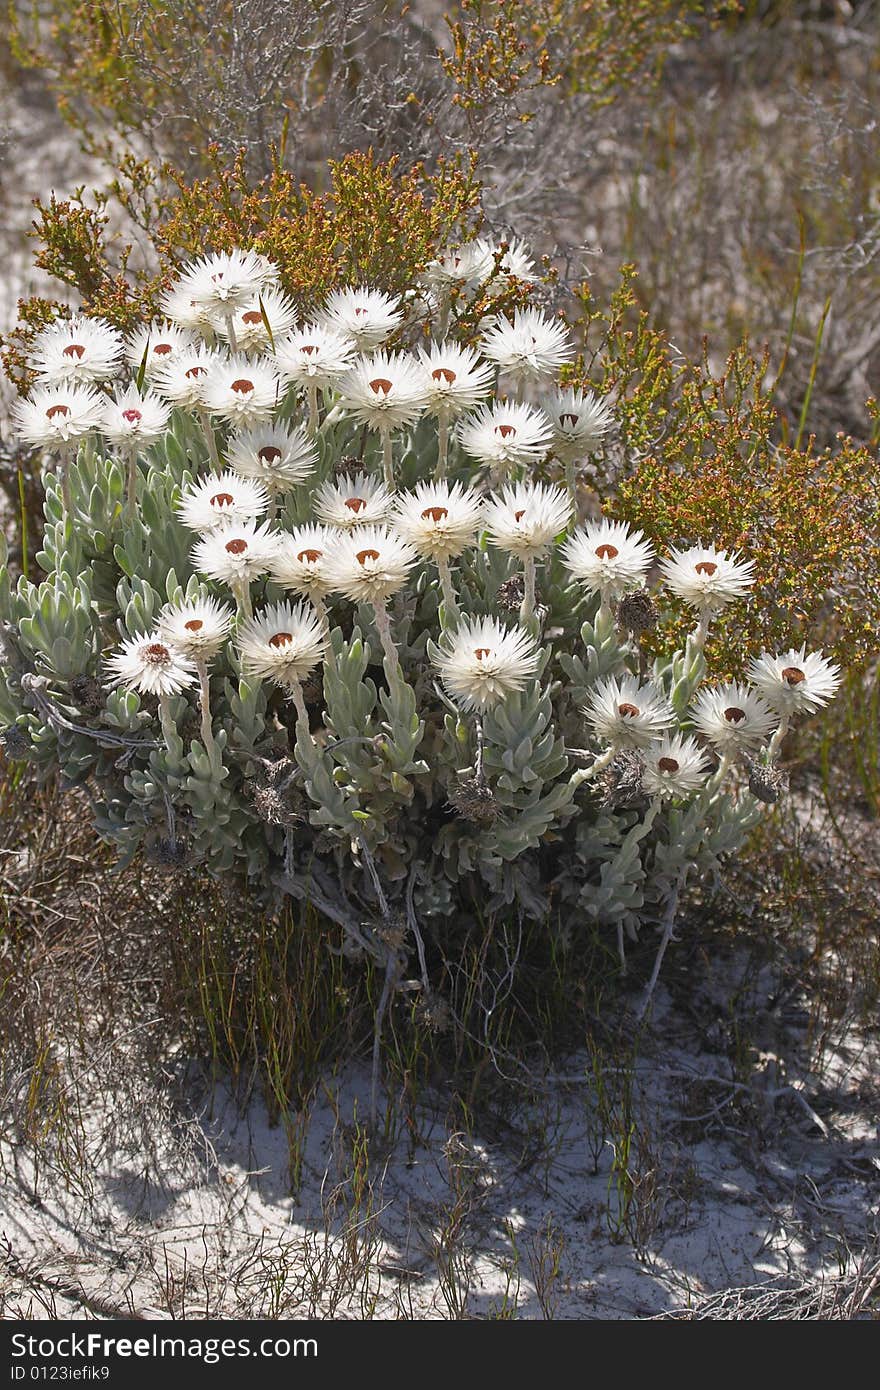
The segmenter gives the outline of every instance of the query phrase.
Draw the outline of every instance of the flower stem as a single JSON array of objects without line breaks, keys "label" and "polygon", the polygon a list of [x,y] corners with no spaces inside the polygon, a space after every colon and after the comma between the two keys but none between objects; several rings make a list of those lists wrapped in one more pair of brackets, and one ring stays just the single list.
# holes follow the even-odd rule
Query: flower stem
[{"label": "flower stem", "polygon": [[127,497],[126,501],[127,513],[129,520],[133,519],[136,513],[137,499],[138,455],[137,446],[128,449],[127,468]]},{"label": "flower stem", "polygon": [[524,591],[524,598],[520,610],[520,619],[524,624],[534,618],[536,602],[536,563],[533,556],[526,556],[523,561]]},{"label": "flower stem", "polygon": [[310,729],[310,725],[301,684],[298,679],[293,679],[289,687],[291,700],[295,707],[297,724],[297,737],[309,741],[314,742]]},{"label": "flower stem", "polygon": [[575,790],[586,781],[590,780],[610,764],[618,750],[615,745],[611,745],[605,752],[597,757],[589,767],[577,770],[570,779],[570,787]]},{"label": "flower stem", "polygon": [[310,431],[313,436],[317,435],[319,429],[320,421],[318,398],[318,385],[314,380],[309,380],[307,390],[309,414],[308,426]]},{"label": "flower stem", "polygon": [[681,869],[669,897],[664,916],[662,934],[651,975],[636,1012],[636,1018],[640,1023],[647,1010],[658,980],[664,957],[668,946],[673,937],[675,922],[680,896],[691,866],[688,862]]},{"label": "flower stem", "polygon": [[381,427],[381,432],[383,448],[383,461],[384,481],[389,488],[393,488],[394,480],[392,439],[390,429],[387,425]]},{"label": "flower stem", "polygon": [[204,435],[211,463],[216,472],[221,472],[221,465],[214,432],[208,412],[203,408],[198,408],[196,413]]},{"label": "flower stem", "polygon": [[230,312],[224,316],[227,330],[229,346],[232,353],[238,352],[238,345],[235,327],[234,315]]},{"label": "flower stem", "polygon": [[252,607],[250,591],[250,582],[245,578],[230,581],[230,588],[235,599],[239,617],[249,620],[252,616]]},{"label": "flower stem", "polygon": [[170,695],[164,694],[158,697],[158,709],[160,724],[167,750],[173,756],[177,756],[177,745],[181,743],[180,736],[170,708]]},{"label": "flower stem", "polygon": [[208,669],[206,659],[197,659],[195,664],[198,672],[199,680],[199,698],[201,721],[201,735],[203,744],[212,762],[219,752],[213,732],[210,702],[210,689]]},{"label": "flower stem", "polygon": [[389,670],[399,674],[400,670],[399,655],[392,636],[390,620],[385,604],[381,601],[375,601],[373,605],[377,631],[381,641],[385,657]]},{"label": "flower stem", "polygon": [[790,726],[791,718],[789,714],[784,714],[780,716],[780,722],[771,739],[768,748],[768,759],[770,763],[774,762],[780,750],[783,741],[789,730]]},{"label": "flower stem", "polygon": [[435,472],[435,480],[445,478],[447,467],[448,455],[449,419],[446,410],[441,408],[438,417],[438,460]]},{"label": "flower stem", "polygon": [[444,556],[436,559],[445,609],[445,621],[443,625],[444,629],[458,624],[459,612],[454,585],[448,559]]}]

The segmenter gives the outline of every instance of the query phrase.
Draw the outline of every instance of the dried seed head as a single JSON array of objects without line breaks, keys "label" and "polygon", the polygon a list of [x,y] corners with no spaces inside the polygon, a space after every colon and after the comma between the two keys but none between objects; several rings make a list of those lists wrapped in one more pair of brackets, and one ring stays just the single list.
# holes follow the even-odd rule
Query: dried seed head
[{"label": "dried seed head", "polygon": [[7,758],[11,760],[20,760],[25,758],[29,755],[31,748],[31,741],[24,730],[18,725],[14,724],[6,727],[0,732],[0,743]]},{"label": "dried seed head", "polygon": [[373,932],[376,937],[392,950],[399,950],[403,945],[406,938],[407,928],[406,918],[402,913],[392,912],[389,916],[372,925]]},{"label": "dried seed head", "polygon": [[518,572],[502,583],[497,592],[498,607],[507,612],[518,612],[524,600],[524,582],[523,575]]},{"label": "dried seed head", "polygon": [[190,862],[191,858],[189,848],[185,840],[180,837],[173,838],[160,838],[145,850],[145,856],[149,862],[161,868],[172,870],[186,867]]},{"label": "dried seed head", "polygon": [[424,991],[419,999],[416,1008],[416,1014],[419,1022],[428,1027],[432,1032],[447,1032],[451,1023],[450,1009],[446,1000],[432,991]]},{"label": "dried seed head", "polygon": [[749,790],[755,798],[769,805],[775,804],[787,791],[789,779],[785,773],[771,763],[761,763],[752,758],[748,758],[749,776]]},{"label": "dried seed head", "polygon": [[617,607],[617,621],[621,628],[637,637],[655,627],[657,622],[657,612],[652,596],[644,589],[635,589],[623,597]]},{"label": "dried seed head", "polygon": [[75,704],[83,711],[92,714],[97,713],[103,709],[105,704],[105,695],[100,682],[96,678],[86,675],[79,675],[72,678],[69,685],[70,695]]},{"label": "dried seed head", "polygon": [[644,803],[643,775],[645,767],[644,759],[638,751],[630,749],[622,749],[615,756],[602,775],[600,784],[603,792],[601,804],[603,810],[618,810],[631,809]]},{"label": "dried seed head", "polygon": [[501,813],[500,805],[483,777],[459,778],[450,795],[449,804],[462,818],[482,825],[488,825],[497,820]]}]

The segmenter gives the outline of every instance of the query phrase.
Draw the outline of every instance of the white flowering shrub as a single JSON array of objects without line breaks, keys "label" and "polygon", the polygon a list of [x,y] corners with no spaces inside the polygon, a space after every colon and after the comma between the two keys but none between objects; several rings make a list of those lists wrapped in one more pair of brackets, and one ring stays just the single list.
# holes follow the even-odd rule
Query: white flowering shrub
[{"label": "white flowering shrub", "polygon": [[[46,456],[42,580],[0,578],[3,655],[0,704],[6,754],[86,790],[98,830],[128,858],[140,851],[172,866],[196,865],[310,902],[345,928],[352,947],[385,964],[392,985],[417,953],[424,989],[430,986],[430,946],[455,919],[514,908],[567,928],[594,921],[615,932],[620,953],[645,921],[662,924],[660,963],[687,875],[712,871],[781,791],[778,752],[792,720],[825,705],[839,681],[836,667],[805,649],[753,654],[746,683],[713,683],[702,654],[712,618],[761,579],[750,561],[701,539],[661,557],[622,523],[580,517],[580,473],[614,426],[613,403],[557,384],[573,349],[565,323],[529,308],[485,325],[476,348],[456,342],[456,308],[492,276],[532,274],[526,247],[474,244],[441,257],[402,303],[372,288],[334,291],[316,322],[301,323],[271,264],[252,251],[210,256],[185,268],[164,299],[166,317],[124,341],[105,322],[75,316],[44,329],[32,350],[38,385],[15,409],[19,435]],[[641,635],[684,604],[694,615],[687,646],[648,666]]]}]

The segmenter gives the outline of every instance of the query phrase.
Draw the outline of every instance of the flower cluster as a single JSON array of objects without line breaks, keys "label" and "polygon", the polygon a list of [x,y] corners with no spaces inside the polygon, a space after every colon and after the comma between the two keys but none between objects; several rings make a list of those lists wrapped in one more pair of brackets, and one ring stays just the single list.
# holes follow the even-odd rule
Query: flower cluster
[{"label": "flower cluster", "polygon": [[[774,770],[790,723],[824,706],[840,681],[836,666],[805,648],[755,654],[741,683],[708,681],[704,653],[711,624],[728,605],[754,602],[761,576],[755,559],[711,543],[711,536],[661,555],[639,529],[587,514],[577,470],[614,430],[615,402],[558,383],[575,347],[564,321],[530,308],[484,322],[475,345],[456,342],[454,307],[496,275],[534,276],[527,248],[515,241],[453,248],[427,266],[409,298],[364,285],[335,291],[303,321],[270,262],[250,249],[206,256],[184,267],[163,298],[162,316],[124,339],[105,322],[76,316],[45,329],[32,350],[37,386],[16,408],[21,437],[49,455],[45,555],[54,568],[40,589],[23,582],[5,604],[18,647],[0,682],[0,714],[32,737],[33,753],[107,783],[102,829],[131,850],[168,831],[169,814],[190,824],[196,856],[258,877],[329,855],[339,873],[352,852],[389,899],[406,890],[426,914],[449,912],[482,882],[495,902],[546,903],[545,860],[562,899],[628,928],[690,868],[712,861],[710,830],[724,820],[737,828],[716,842],[732,846],[760,807],[748,787],[782,785]],[[256,774],[280,759],[297,770],[313,829],[260,819],[245,790]],[[686,610],[691,630],[684,649],[648,668],[641,632]],[[70,682],[102,674],[108,705],[91,727],[63,712]],[[58,722],[40,727],[34,680],[48,680]],[[115,593],[121,645],[102,651],[108,596]],[[608,804],[623,818],[617,839],[589,838]],[[110,768],[101,752],[115,737],[125,745],[127,773]],[[642,848],[634,859],[622,836],[637,821]],[[157,718],[162,740],[142,736]]]}]

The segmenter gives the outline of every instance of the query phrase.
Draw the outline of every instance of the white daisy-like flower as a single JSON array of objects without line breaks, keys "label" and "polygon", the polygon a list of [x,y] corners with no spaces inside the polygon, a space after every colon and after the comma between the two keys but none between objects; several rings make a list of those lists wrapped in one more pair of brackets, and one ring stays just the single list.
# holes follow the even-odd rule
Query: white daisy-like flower
[{"label": "white daisy-like flower", "polygon": [[494,239],[481,237],[473,244],[475,264],[479,266],[478,281],[511,277],[531,284],[538,278],[531,251],[524,239],[516,236]]},{"label": "white daisy-like flower", "polygon": [[[259,299],[238,307],[231,316],[232,327],[235,335],[237,350],[246,353],[272,352],[283,336],[291,332],[296,324],[297,313],[293,301],[281,289],[267,288],[260,294]],[[218,334],[229,341],[229,319],[218,323]]]},{"label": "white daisy-like flower", "polygon": [[425,558],[449,560],[458,556],[469,546],[475,543],[482,518],[482,496],[474,489],[466,489],[459,483],[450,485],[444,481],[420,482],[412,492],[402,494],[396,499],[390,520],[397,532]]},{"label": "white daisy-like flower", "polygon": [[701,789],[710,770],[703,751],[691,736],[675,734],[664,736],[659,742],[651,744],[643,753],[644,765],[642,784],[648,794],[665,798],[690,796]]},{"label": "white daisy-like flower", "polygon": [[174,285],[160,296],[159,307],[163,316],[180,330],[193,334],[199,334],[205,337],[213,338],[218,330],[218,321],[211,306],[201,301],[193,299],[190,291],[178,285]]},{"label": "white daisy-like flower", "polygon": [[105,319],[77,315],[69,319],[60,319],[38,332],[32,345],[29,364],[42,384],[56,386],[101,382],[114,375],[120,367],[123,355],[123,338]]},{"label": "white daisy-like flower", "polygon": [[459,423],[457,433],[459,442],[465,453],[492,468],[493,472],[503,472],[515,467],[533,464],[541,461],[547,453],[552,437],[549,422],[543,412],[521,402],[484,404],[474,414],[463,417]]},{"label": "white daisy-like flower", "polygon": [[284,395],[280,378],[273,364],[266,358],[248,358],[238,353],[227,357],[215,356],[203,387],[203,401],[209,412],[231,423],[238,428],[248,428],[271,415]]},{"label": "white daisy-like flower", "polygon": [[154,370],[150,383],[154,390],[177,406],[191,410],[201,409],[204,405],[204,393],[210,371],[218,360],[218,354],[202,344],[183,347]]},{"label": "white daisy-like flower", "polygon": [[90,387],[72,384],[68,386],[37,387],[30,398],[14,402],[11,409],[12,417],[21,439],[29,444],[42,447],[67,446],[100,427],[104,406],[104,397]]},{"label": "white daisy-like flower", "polygon": [[211,595],[164,606],[159,616],[158,630],[160,639],[195,662],[205,661],[215,656],[225,643],[229,635],[234,614],[231,608],[220,603]]},{"label": "white daisy-like flower", "polygon": [[589,697],[589,702],[584,712],[595,734],[617,748],[646,748],[663,734],[674,722],[674,712],[662,691],[650,684],[641,685],[633,675],[626,675],[621,678],[606,677],[599,681]]},{"label": "white daisy-like flower", "polygon": [[151,634],[122,642],[121,649],[111,654],[106,662],[109,672],[108,687],[122,687],[162,697],[177,694],[192,686],[198,677],[195,665],[186,655],[170,646],[157,631]]},{"label": "white daisy-like flower", "polygon": [[445,634],[432,659],[439,671],[441,680],[450,697],[466,710],[486,711],[513,694],[522,690],[529,679],[535,676],[539,658],[533,638],[523,628],[507,628],[495,618],[482,617],[464,619],[452,635]]},{"label": "white daisy-like flower", "polygon": [[327,387],[333,385],[350,370],[355,356],[355,347],[350,337],[321,324],[311,323],[291,333],[276,344],[275,362],[287,382],[305,386]]},{"label": "white daisy-like flower", "polygon": [[193,304],[201,306],[214,318],[222,318],[251,303],[277,279],[277,270],[266,258],[252,251],[236,249],[227,253],[210,254],[186,264],[180,271],[175,288],[183,296],[187,296]]},{"label": "white daisy-like flower", "polygon": [[388,527],[380,525],[366,525],[349,532],[340,532],[333,540],[326,554],[325,571],[329,586],[354,602],[383,603],[404,586],[411,570],[419,558],[416,550]]},{"label": "white daisy-like flower", "polygon": [[660,567],[663,578],[668,587],[689,605],[704,614],[720,612],[727,604],[743,596],[755,582],[753,561],[740,561],[735,553],[699,545],[685,550],[672,549],[668,558],[662,561]]},{"label": "white daisy-like flower", "polygon": [[321,599],[333,589],[326,572],[326,554],[338,532],[328,527],[312,524],[304,524],[281,536],[277,553],[271,564],[271,577],[285,588],[313,599]]},{"label": "white daisy-like flower", "polygon": [[274,491],[286,491],[301,484],[312,475],[318,460],[317,452],[312,441],[301,426],[292,427],[282,423],[267,422],[231,436],[226,451],[228,466],[241,476],[263,482],[268,489]]},{"label": "white daisy-like flower", "polygon": [[331,527],[348,530],[355,527],[382,522],[388,518],[393,503],[393,494],[378,476],[359,472],[353,475],[343,475],[335,480],[325,480],[313,497],[313,510],[317,518]]},{"label": "white daisy-like flower", "polygon": [[252,523],[235,523],[204,534],[192,549],[192,564],[199,573],[234,588],[245,585],[268,572],[277,554],[280,541],[279,534],[266,523],[259,526]]},{"label": "white daisy-like flower", "polygon": [[536,558],[545,553],[556,535],[565,530],[571,519],[573,503],[568,492],[554,485],[521,482],[503,487],[500,493],[487,499],[483,508],[483,525],[491,541],[496,547],[523,559]]},{"label": "white daisy-like flower", "polygon": [[426,265],[421,277],[432,289],[443,290],[457,286],[468,287],[478,283],[485,275],[487,265],[485,244],[480,242],[471,242],[444,251]]},{"label": "white daisy-like flower", "polygon": [[447,419],[455,418],[465,411],[474,409],[493,390],[494,378],[493,368],[482,362],[473,350],[450,341],[439,344],[434,344],[428,349],[419,347],[419,359],[424,372],[423,398],[427,412],[433,415],[445,415]]},{"label": "white daisy-like flower", "polygon": [[374,430],[395,430],[415,422],[423,411],[425,404],[425,379],[417,361],[407,354],[378,352],[374,355],[360,359],[338,384],[342,406],[359,422]]},{"label": "white daisy-like flower", "polygon": [[248,673],[264,680],[270,680],[286,690],[303,680],[324,660],[327,648],[324,628],[316,611],[308,604],[284,601],[268,606],[240,626],[236,639],[243,667]]},{"label": "white daisy-like flower", "polygon": [[335,290],[329,295],[318,321],[347,338],[362,352],[368,352],[382,345],[402,322],[404,315],[398,300],[380,291],[367,287]]},{"label": "white daisy-like flower", "polygon": [[162,436],[167,426],[170,414],[170,406],[154,392],[148,391],[141,394],[133,384],[124,389],[117,388],[113,398],[106,401],[99,430],[109,442],[121,447],[144,448]]},{"label": "white daisy-like flower", "polygon": [[827,704],[834,695],[841,680],[840,668],[817,652],[807,652],[803,645],[799,650],[792,649],[780,654],[763,653],[760,657],[752,660],[747,670],[747,677],[773,709],[783,718],[801,714],[810,714]]},{"label": "white daisy-like flower", "polygon": [[541,402],[552,424],[554,453],[564,462],[570,462],[583,457],[595,450],[614,423],[614,416],[609,406],[594,392],[568,389],[557,393]]},{"label": "white daisy-like flower", "polygon": [[512,320],[502,317],[483,336],[480,342],[480,352],[516,381],[542,382],[554,378],[563,364],[570,359],[574,351],[565,324],[557,319],[549,319],[536,309],[517,309]]},{"label": "white daisy-like flower", "polygon": [[219,474],[211,473],[185,490],[176,509],[183,524],[193,531],[205,533],[234,524],[254,521],[266,514],[269,502],[267,491],[258,481],[240,477],[229,469]]},{"label": "white daisy-like flower", "polygon": [[712,687],[702,687],[689,709],[696,728],[711,745],[721,753],[732,755],[744,749],[754,749],[764,742],[778,724],[778,716],[765,700],[744,684],[734,682]]},{"label": "white daisy-like flower", "polygon": [[641,584],[654,559],[653,549],[640,530],[632,532],[625,524],[605,519],[578,530],[566,541],[561,550],[561,560],[566,569],[591,593],[600,592],[607,598],[617,597]]},{"label": "white daisy-like flower", "polygon": [[183,351],[196,347],[196,341],[192,333],[167,320],[156,320],[135,331],[127,338],[125,346],[125,359],[136,375],[143,368],[145,377],[150,378],[158,370],[177,358]]}]

